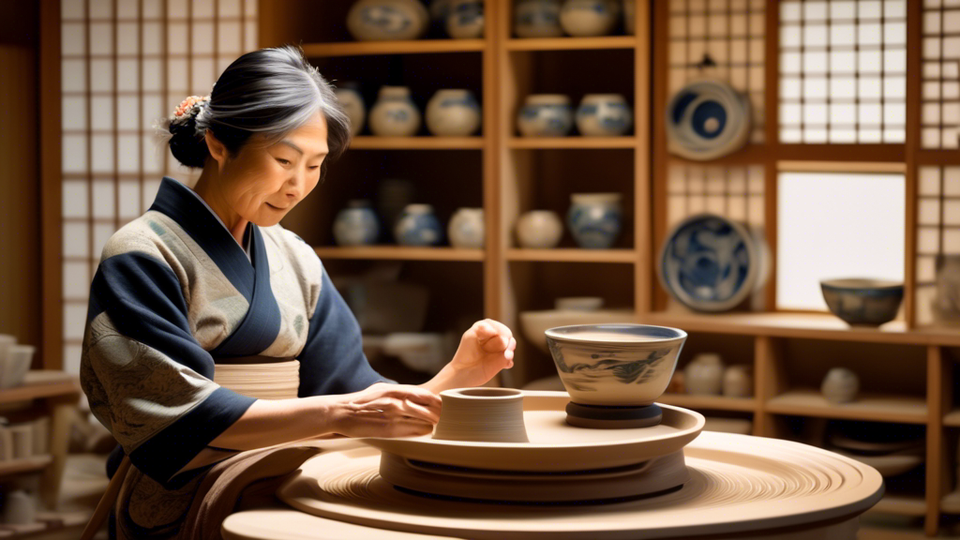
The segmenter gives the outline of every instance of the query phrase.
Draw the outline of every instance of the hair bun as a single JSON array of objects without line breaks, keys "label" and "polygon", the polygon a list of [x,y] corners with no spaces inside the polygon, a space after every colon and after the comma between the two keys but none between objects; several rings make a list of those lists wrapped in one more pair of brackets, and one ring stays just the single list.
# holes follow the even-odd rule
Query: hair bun
[{"label": "hair bun", "polygon": [[168,129],[171,135],[169,142],[170,149],[173,155],[182,165],[192,168],[203,168],[209,153],[203,133],[197,133],[197,123],[196,118],[207,102],[203,101],[193,106],[181,116],[176,116],[169,122]]}]

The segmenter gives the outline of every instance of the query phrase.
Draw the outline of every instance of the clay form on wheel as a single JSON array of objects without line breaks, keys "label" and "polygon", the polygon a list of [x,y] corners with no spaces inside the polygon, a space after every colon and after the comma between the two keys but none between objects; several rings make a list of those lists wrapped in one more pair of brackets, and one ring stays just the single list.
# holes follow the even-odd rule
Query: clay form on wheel
[{"label": "clay form on wheel", "polygon": [[523,406],[523,396],[520,390],[504,388],[464,388],[441,391],[440,395],[442,402],[441,416],[433,435],[433,439],[444,440],[519,443],[529,442],[524,425]]}]

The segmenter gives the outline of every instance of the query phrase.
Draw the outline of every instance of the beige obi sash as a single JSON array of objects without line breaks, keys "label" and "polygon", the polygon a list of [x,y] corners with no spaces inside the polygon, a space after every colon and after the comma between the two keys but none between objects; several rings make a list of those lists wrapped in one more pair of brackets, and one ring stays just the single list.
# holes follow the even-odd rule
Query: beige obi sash
[{"label": "beige obi sash", "polygon": [[239,394],[258,399],[285,399],[298,397],[300,361],[292,358],[276,358],[260,356],[249,357],[217,358],[215,363],[214,382]]}]

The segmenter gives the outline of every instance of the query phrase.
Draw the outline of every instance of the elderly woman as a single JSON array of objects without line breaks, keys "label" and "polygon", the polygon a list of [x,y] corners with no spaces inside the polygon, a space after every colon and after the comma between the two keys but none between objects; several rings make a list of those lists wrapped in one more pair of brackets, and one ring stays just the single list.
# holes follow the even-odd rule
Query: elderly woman
[{"label": "elderly woman", "polygon": [[[242,451],[320,436],[397,437],[429,433],[439,418],[441,389],[485,384],[502,369],[511,367],[516,343],[507,327],[493,320],[479,321],[464,333],[455,357],[430,381],[420,386],[398,385],[374,372],[362,352],[360,328],[311,247],[279,225],[280,220],[318,185],[328,165],[349,143],[349,122],[327,81],[293,48],[259,50],[241,56],[222,73],[209,98],[187,98],[168,121],[170,151],[185,166],[203,169],[194,189],[164,177],[152,208],[117,232],[106,244],[91,289],[81,368],[81,382],[93,412],[121,444],[112,459],[113,469],[125,454],[132,465],[123,481],[116,510],[116,535],[122,538],[175,538],[199,481],[212,465]],[[255,399],[215,383],[218,364],[273,364],[298,391],[287,399]]]}]

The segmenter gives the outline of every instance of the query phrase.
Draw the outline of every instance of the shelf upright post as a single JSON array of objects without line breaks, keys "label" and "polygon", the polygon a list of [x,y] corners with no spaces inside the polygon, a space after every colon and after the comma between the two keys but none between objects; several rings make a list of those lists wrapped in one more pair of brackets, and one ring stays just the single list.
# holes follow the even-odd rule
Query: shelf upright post
[{"label": "shelf upright post", "polygon": [[783,366],[779,356],[779,343],[773,337],[765,335],[757,335],[755,339],[755,392],[756,400],[754,424],[754,435],[758,436],[771,437],[775,436],[774,414],[768,412],[766,408],[768,402],[779,394],[784,388]]},{"label": "shelf upright post", "polygon": [[634,233],[636,258],[634,272],[634,310],[637,315],[652,311],[653,273],[653,239],[652,198],[651,135],[650,115],[651,111],[651,23],[652,5],[650,0],[637,0],[636,5],[635,23],[636,43],[634,51],[634,99],[635,133],[634,164]]},{"label": "shelf upright post", "polygon": [[940,503],[945,491],[944,487],[947,481],[944,474],[949,469],[945,466],[946,444],[943,431],[943,418],[952,399],[950,385],[952,381],[952,374],[944,361],[942,348],[936,345],[927,345],[927,393],[928,415],[926,430],[926,484],[925,488],[926,504],[925,531],[928,536],[936,535],[939,525]]}]

